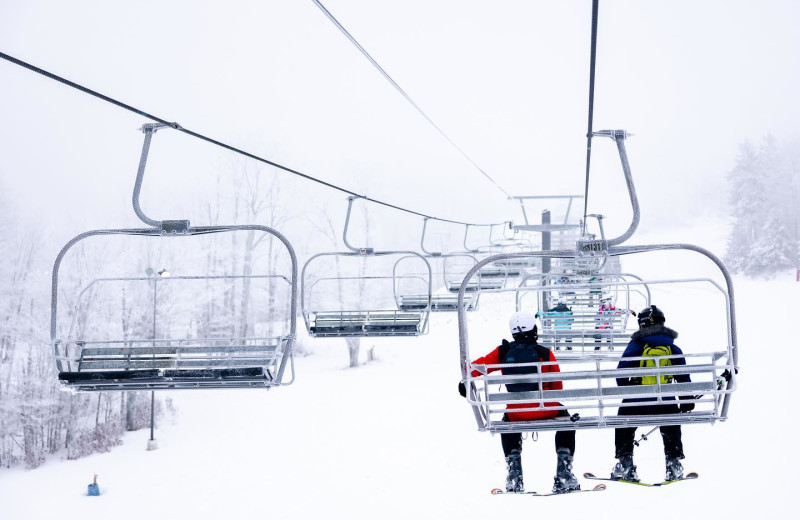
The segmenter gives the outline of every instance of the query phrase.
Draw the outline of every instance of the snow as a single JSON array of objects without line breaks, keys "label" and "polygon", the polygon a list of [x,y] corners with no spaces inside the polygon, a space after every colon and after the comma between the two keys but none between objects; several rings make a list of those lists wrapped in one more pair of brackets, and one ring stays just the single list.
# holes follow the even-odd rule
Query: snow
[{"label": "snow", "polygon": [[[445,312],[432,315],[430,334],[419,338],[362,340],[362,354],[375,343],[377,360],[349,370],[343,340],[303,340],[313,355],[296,359],[297,378],[293,385],[268,391],[245,390],[168,392],[179,414],[156,428],[159,450],[146,451],[148,429],[125,435],[123,447],[75,461],[52,459],[39,469],[28,471],[18,468],[0,472],[0,515],[3,519],[74,518],[138,519],[144,517],[240,518],[250,514],[276,518],[469,518],[523,514],[541,516],[564,514],[564,507],[575,517],[612,518],[652,515],[661,507],[687,518],[723,515],[741,518],[779,513],[790,503],[794,485],[787,473],[798,464],[797,450],[791,440],[781,438],[794,409],[791,365],[781,372],[774,365],[792,360],[783,350],[794,346],[785,336],[800,286],[789,272],[771,281],[736,278],[742,369],[727,423],[684,427],[685,468],[700,472],[700,480],[661,488],[646,488],[610,483],[606,492],[544,498],[490,495],[490,489],[503,485],[505,472],[499,438],[477,431],[471,409],[457,393],[459,374],[456,316]],[[574,472],[604,474],[613,466],[613,430],[578,431]],[[537,442],[525,439],[523,455],[526,489],[549,491],[555,467],[553,433],[541,433]],[[635,452],[641,479],[655,482],[663,477],[663,456],[660,437],[655,434]],[[98,474],[101,497],[85,496],[93,474]]]}]

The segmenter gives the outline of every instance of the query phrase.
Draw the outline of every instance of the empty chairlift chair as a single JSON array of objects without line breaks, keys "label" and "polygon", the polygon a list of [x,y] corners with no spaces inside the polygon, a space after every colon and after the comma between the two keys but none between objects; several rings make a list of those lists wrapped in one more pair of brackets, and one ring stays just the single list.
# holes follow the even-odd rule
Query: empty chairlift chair
[{"label": "empty chairlift chair", "polygon": [[[429,295],[413,289],[413,285],[420,285],[414,282],[425,274],[421,272],[403,272],[402,268],[409,262],[415,262],[419,267],[419,259],[415,256],[404,256],[397,259],[393,267],[394,293],[397,308],[403,311],[422,311],[429,308],[431,312],[457,312],[457,294],[449,291],[441,291],[433,292]],[[467,310],[474,310],[476,302],[470,297],[467,302]],[[428,261],[444,260],[445,257],[440,256],[435,258],[425,257]]]},{"label": "empty chairlift chair", "polygon": [[[522,269],[520,266],[512,265],[506,265],[501,261],[500,263],[488,265],[482,268],[479,274],[479,278],[475,280],[475,284],[472,290],[476,290],[480,287],[485,289],[502,287],[511,279],[520,276]],[[498,247],[491,238],[494,225],[489,225],[489,239],[487,244],[473,249],[467,246],[468,235],[471,225],[465,225],[464,242],[465,253],[472,255],[477,259],[493,254],[497,251]],[[452,287],[451,290],[457,291],[457,287]]]},{"label": "empty chairlift chair", "polygon": [[[288,384],[294,379],[292,352],[295,339],[297,298],[297,261],[291,244],[277,231],[261,225],[191,226],[188,221],[155,221],[145,216],[137,203],[152,134],[163,125],[144,125],[145,140],[134,196],[134,211],[150,227],[129,229],[102,229],[82,233],[68,242],[57,256],[52,275],[51,336],[60,382],[73,391],[217,388],[266,388]],[[216,240],[222,234],[228,235],[240,233],[239,244],[274,241],[273,250],[278,252],[271,261],[254,248],[244,251],[230,251],[230,240]],[[245,267],[239,273],[219,268],[216,252],[224,247],[225,262],[234,259]],[[91,260],[96,260],[101,277],[86,271]],[[291,369],[291,379],[283,378],[288,365]],[[59,299],[68,300],[72,306],[60,305]],[[157,257],[160,265],[148,265]]]},{"label": "empty chairlift chair", "polygon": [[[423,228],[420,244],[423,255],[429,263],[437,267],[433,270],[434,276],[437,281],[433,284],[441,282],[444,286],[431,292],[430,301],[427,295],[421,292],[410,290],[407,286],[408,274],[402,275],[401,265],[414,260],[416,256],[407,256],[398,258],[394,265],[395,297],[399,310],[421,310],[427,307],[430,302],[430,312],[455,312],[457,308],[457,294],[448,290],[448,279],[452,277],[452,286],[459,284],[461,278],[454,275],[452,270],[448,273],[448,265],[453,266],[459,259],[468,261],[465,265],[471,266],[476,263],[476,258],[466,253],[445,253],[428,251],[425,247],[425,238],[427,227],[428,217],[424,217],[423,222]],[[464,302],[469,312],[477,308],[477,301],[469,295]]]},{"label": "empty chairlift chair", "polygon": [[[538,259],[531,257],[513,257],[495,261],[491,264],[496,267],[502,267],[507,269],[509,277],[527,276],[531,272],[541,267]],[[493,241],[491,254],[522,253],[535,250],[536,248],[531,240],[519,238],[504,239]],[[519,233],[518,230],[513,233]]]},{"label": "empty chairlift chair", "polygon": [[[432,272],[428,260],[418,253],[411,251],[375,251],[371,248],[353,248],[347,241],[347,230],[354,197],[348,197],[349,202],[344,234],[344,241],[350,252],[327,252],[314,255],[303,266],[301,278],[301,310],[309,335],[313,337],[362,337],[417,336],[427,332],[431,307],[431,290]],[[404,309],[397,295],[399,286],[416,295],[422,295],[418,304]],[[412,266],[408,272],[397,271],[401,259],[406,259],[402,264]]]}]

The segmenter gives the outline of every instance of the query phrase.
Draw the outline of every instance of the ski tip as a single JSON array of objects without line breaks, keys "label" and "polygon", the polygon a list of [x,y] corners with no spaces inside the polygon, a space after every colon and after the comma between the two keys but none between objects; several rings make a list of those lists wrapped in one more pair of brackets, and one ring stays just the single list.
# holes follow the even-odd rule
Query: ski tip
[{"label": "ski tip", "polygon": [[604,484],[597,484],[593,489],[593,491],[600,491],[605,490],[607,486]]},{"label": "ski tip", "polygon": [[589,472],[586,472],[583,474],[584,478],[595,478],[595,476],[594,474]]},{"label": "ski tip", "polygon": [[502,494],[503,492],[502,490],[498,488],[495,488],[491,490],[491,494],[495,495],[498,494]]}]

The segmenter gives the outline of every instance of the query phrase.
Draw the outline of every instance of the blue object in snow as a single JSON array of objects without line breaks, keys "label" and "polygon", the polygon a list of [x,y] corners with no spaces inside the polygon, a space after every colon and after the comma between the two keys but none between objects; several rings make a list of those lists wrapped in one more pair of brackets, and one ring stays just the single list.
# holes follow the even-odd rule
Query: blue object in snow
[{"label": "blue object in snow", "polygon": [[99,487],[96,483],[93,484],[89,484],[88,487],[88,495],[91,496],[100,496]]}]

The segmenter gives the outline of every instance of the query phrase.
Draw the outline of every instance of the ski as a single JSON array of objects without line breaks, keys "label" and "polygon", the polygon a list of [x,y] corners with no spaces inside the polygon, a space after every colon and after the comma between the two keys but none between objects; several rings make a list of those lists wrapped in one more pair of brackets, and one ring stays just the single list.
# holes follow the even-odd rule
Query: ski
[{"label": "ski", "polygon": [[561,492],[556,492],[540,493],[533,491],[512,492],[503,490],[499,488],[495,488],[490,492],[494,495],[507,494],[511,495],[515,494],[520,495],[528,495],[544,497],[558,495],[567,495],[577,493],[587,492],[602,491],[606,489],[606,484],[598,484],[590,489],[584,489]]},{"label": "ski", "polygon": [[593,488],[589,489],[583,489],[561,492],[552,492],[546,493],[536,494],[536,496],[542,496],[542,497],[558,495],[569,495],[571,494],[588,492],[603,491],[607,488],[605,484],[596,484]]},{"label": "ski", "polygon": [[523,495],[537,495],[538,493],[534,491],[506,491],[499,488],[495,488],[491,490],[491,494],[496,495],[504,494]]},{"label": "ski", "polygon": [[659,487],[686,480],[691,480],[699,478],[699,474],[695,472],[691,472],[685,475],[683,478],[655,483],[649,483],[638,481],[599,477],[587,472],[583,476],[588,479],[617,482],[637,485],[645,487]]}]

